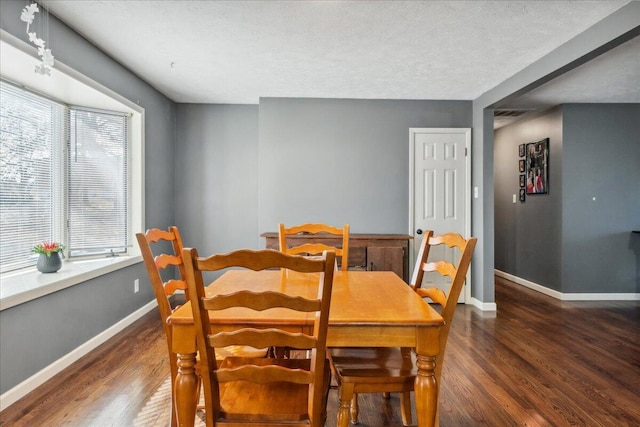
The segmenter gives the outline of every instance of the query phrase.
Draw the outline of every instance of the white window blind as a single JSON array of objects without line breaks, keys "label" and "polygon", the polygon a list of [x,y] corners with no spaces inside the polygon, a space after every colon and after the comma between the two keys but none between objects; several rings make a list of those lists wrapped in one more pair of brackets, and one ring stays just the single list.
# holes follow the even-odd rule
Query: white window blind
[{"label": "white window blind", "polygon": [[127,115],[72,107],[69,111],[70,140],[68,154],[69,185],[68,194],[68,248],[71,256],[126,252],[128,231],[127,212],[128,183],[127,176]]},{"label": "white window blind", "polygon": [[61,219],[54,216],[55,206],[61,203],[64,190],[62,153],[56,147],[62,147],[63,134],[64,106],[0,80],[0,115],[1,119],[0,158],[0,273],[26,267],[35,264],[37,258],[31,254],[31,248],[40,241],[62,240]]},{"label": "white window blind", "polygon": [[0,81],[1,132],[0,155],[0,273],[16,270],[35,265],[37,258],[30,249],[39,242],[54,241],[65,243],[70,257],[90,255],[125,253],[128,245],[129,215],[128,128],[129,114],[67,106],[13,85],[5,81]]}]

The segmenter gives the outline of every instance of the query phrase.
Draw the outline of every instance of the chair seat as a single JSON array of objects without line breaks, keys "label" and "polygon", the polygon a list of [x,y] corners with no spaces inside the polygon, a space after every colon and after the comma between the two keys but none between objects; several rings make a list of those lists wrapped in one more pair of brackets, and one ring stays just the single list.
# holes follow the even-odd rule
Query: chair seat
[{"label": "chair seat", "polygon": [[[267,421],[275,421],[292,422],[308,420],[308,407],[309,385],[284,382],[274,382],[263,384],[253,383],[246,381],[235,381],[220,384],[220,391],[221,419],[217,422],[223,426],[225,422],[246,421],[256,422]],[[221,362],[220,368],[236,368],[248,364],[264,366],[275,365],[298,369],[310,370],[310,359],[297,359],[229,357]],[[327,364],[326,370],[327,384],[329,380],[329,369]],[[229,412],[226,408],[233,408],[233,413]]]},{"label": "chair seat", "polygon": [[344,383],[356,382],[373,384],[383,382],[387,384],[392,383],[404,384],[408,383],[412,384],[417,373],[415,352],[409,348],[389,347],[391,348],[330,348],[329,355],[334,375],[339,382]]}]

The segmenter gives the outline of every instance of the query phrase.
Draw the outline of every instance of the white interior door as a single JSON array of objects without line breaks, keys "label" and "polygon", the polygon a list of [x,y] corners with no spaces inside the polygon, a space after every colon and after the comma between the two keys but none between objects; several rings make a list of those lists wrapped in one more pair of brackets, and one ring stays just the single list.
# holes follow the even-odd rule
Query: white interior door
[{"label": "white interior door", "polygon": [[[421,243],[423,230],[433,230],[435,235],[450,232],[457,232],[466,238],[470,236],[470,129],[446,128],[410,128],[411,171],[410,226],[413,237],[412,266],[415,262],[417,249]],[[432,251],[434,259],[446,259],[453,263],[457,262],[458,251],[444,247],[440,248],[440,253]],[[426,273],[423,286],[431,286],[444,287],[439,275],[435,274],[429,277]],[[470,300],[470,280],[468,276],[465,289],[461,292],[459,302]]]}]

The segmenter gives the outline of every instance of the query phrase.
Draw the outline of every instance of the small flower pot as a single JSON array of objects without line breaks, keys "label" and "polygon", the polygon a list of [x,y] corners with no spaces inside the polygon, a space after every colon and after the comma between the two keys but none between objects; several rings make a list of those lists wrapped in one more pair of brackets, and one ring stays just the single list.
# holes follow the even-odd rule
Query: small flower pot
[{"label": "small flower pot", "polygon": [[54,252],[48,256],[45,254],[39,254],[38,260],[36,266],[38,271],[45,273],[52,273],[56,272],[61,268],[62,264],[62,260],[59,252]]}]

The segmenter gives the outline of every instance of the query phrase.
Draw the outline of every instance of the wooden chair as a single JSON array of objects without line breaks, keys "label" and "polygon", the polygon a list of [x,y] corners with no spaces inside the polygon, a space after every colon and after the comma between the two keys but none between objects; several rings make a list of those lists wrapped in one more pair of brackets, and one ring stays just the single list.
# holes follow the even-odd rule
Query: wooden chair
[{"label": "wooden chair", "polygon": [[[185,291],[185,300],[190,301],[185,278],[185,271],[181,253],[183,246],[180,234],[177,227],[171,225],[168,230],[156,229],[150,229],[145,233],[137,233],[136,236],[147,271],[157,302],[161,319],[167,342],[171,376],[172,392],[173,396],[174,380],[177,374],[177,356],[172,350],[172,330],[166,322],[167,317],[178,307],[172,304],[170,298],[179,291]],[[236,347],[220,348],[217,357],[222,358],[229,355],[237,355],[266,356],[267,349],[256,349],[238,346]],[[166,281],[162,276],[162,271],[170,267],[176,267],[179,279],[170,278]],[[151,245],[164,245],[163,250],[172,252],[154,254]],[[176,417],[175,410],[172,406],[171,419],[171,426],[176,426]]]},{"label": "wooden chair", "polygon": [[[357,393],[365,393],[380,392],[384,393],[401,392],[401,412],[404,425],[411,424],[411,406],[410,393],[414,388],[415,377],[417,372],[415,351],[408,348],[331,348],[329,354],[332,372],[339,388],[338,427],[347,427],[350,414],[352,423],[357,423],[358,411]],[[460,292],[464,283],[477,239],[472,237],[466,240],[458,234],[450,233],[432,237],[432,231],[427,231],[424,236],[419,251],[410,286],[421,296],[429,299],[441,307],[441,314],[446,322],[440,333],[440,352],[437,358],[435,374],[439,387],[447,339]],[[431,247],[445,245],[459,250],[460,256],[456,266],[448,262],[440,260],[436,261],[428,259]],[[432,287],[426,289],[421,287],[425,273],[439,274],[450,278],[450,286],[448,292]]]},{"label": "wooden chair", "polygon": [[[335,261],[335,253],[326,251],[315,259],[289,255],[273,250],[241,250],[222,255],[199,257],[196,249],[184,249],[183,254],[196,331],[196,342],[200,357],[202,384],[204,390],[206,426],[323,426],[326,419],[326,402],[329,384],[329,369],[326,354],[326,339]],[[250,289],[242,288],[231,294],[220,294],[206,297],[202,272],[241,267],[257,271],[280,267],[284,275],[290,270],[303,273],[319,273],[317,298],[311,299],[279,292],[254,292]],[[314,326],[307,331],[295,333],[275,328],[261,329],[246,327],[230,332],[212,331],[209,311],[221,310],[237,307],[260,311],[280,307],[295,311],[314,313]],[[296,348],[309,351],[310,359],[256,358],[227,357],[218,365],[213,354],[216,348],[230,345],[275,346]]]},{"label": "wooden chair", "polygon": [[[137,233],[136,236],[156,299],[167,342],[171,377],[171,387],[173,396],[174,380],[177,374],[177,356],[172,350],[172,330],[165,321],[176,307],[172,307],[170,298],[180,290],[187,291],[187,284],[183,279],[185,272],[181,256],[182,242],[177,227],[172,226],[165,230],[155,228],[149,230],[145,233]],[[177,267],[179,279],[169,279],[165,281],[162,276],[161,271],[170,267]],[[166,251],[171,250],[172,253],[160,253],[155,257],[150,244],[163,243]],[[177,426],[175,410],[172,404],[171,419],[171,426]],[[184,295],[188,302],[188,293]]]},{"label": "wooden chair", "polygon": [[[308,223],[287,228],[283,224],[279,224],[279,243],[280,251],[292,255],[312,255],[321,254],[324,250],[334,251],[337,257],[341,258],[341,270],[345,272],[348,268],[349,246],[349,225],[345,224],[342,229],[328,225],[317,223]],[[287,236],[292,236],[299,234],[309,234],[318,235],[318,237],[336,236],[336,238],[341,240],[340,246],[332,246],[321,242],[313,243],[307,243],[297,246],[288,246],[287,241]]]}]

